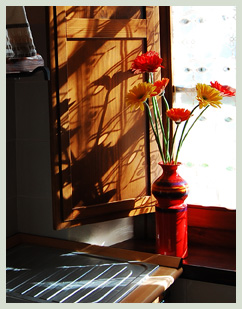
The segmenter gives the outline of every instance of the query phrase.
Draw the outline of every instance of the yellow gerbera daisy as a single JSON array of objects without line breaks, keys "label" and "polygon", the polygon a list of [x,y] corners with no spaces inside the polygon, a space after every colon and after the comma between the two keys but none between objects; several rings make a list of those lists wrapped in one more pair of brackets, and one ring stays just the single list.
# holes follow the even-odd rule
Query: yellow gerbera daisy
[{"label": "yellow gerbera daisy", "polygon": [[152,95],[155,95],[156,93],[154,90],[157,88],[153,84],[145,82],[141,83],[137,84],[139,85],[133,87],[129,92],[126,97],[126,101],[127,105],[131,107],[131,109],[135,108],[136,109],[140,108],[143,112],[144,108],[144,104],[143,104],[146,100],[148,98]]},{"label": "yellow gerbera daisy", "polygon": [[196,85],[197,95],[196,99],[198,100],[200,109],[208,105],[210,105],[217,108],[218,106],[219,108],[222,103],[219,101],[223,98],[220,94],[220,91],[208,85],[199,83]]}]

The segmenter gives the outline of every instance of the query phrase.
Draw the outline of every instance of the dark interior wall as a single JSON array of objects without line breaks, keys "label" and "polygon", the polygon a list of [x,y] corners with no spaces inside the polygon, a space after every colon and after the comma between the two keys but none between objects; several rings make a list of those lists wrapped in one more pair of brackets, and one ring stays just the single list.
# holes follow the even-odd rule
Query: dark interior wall
[{"label": "dark interior wall", "polygon": [[[77,227],[60,231],[54,230],[53,225],[52,208],[50,150],[49,109],[49,102],[48,81],[44,80],[41,71],[36,76],[19,78],[7,77],[7,103],[6,122],[7,136],[6,141],[7,163],[7,192],[6,205],[7,209],[6,214],[6,235],[9,236],[19,232],[97,244],[109,245],[132,238],[133,234],[133,218],[125,218]],[[34,42],[38,53],[43,57],[46,66],[48,66],[48,33],[46,23],[46,7],[36,6],[26,7],[27,18],[30,24]]]}]

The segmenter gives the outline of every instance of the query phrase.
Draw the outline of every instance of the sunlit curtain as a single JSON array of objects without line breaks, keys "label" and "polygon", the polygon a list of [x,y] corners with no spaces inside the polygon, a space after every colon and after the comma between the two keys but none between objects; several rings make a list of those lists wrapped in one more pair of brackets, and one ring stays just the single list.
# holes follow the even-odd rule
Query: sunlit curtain
[{"label": "sunlit curtain", "polygon": [[[173,80],[176,91],[174,107],[179,107],[191,109],[197,104],[195,87],[196,83],[203,83],[210,84],[210,81],[217,81],[221,84],[236,88],[236,6],[173,6],[172,10],[173,32],[172,38],[173,64]],[[208,206],[220,206],[232,209],[236,208],[236,97],[223,97],[221,109],[209,108],[201,117],[189,134],[178,158],[183,164],[180,170],[181,176],[189,182],[190,192],[186,203]]]}]

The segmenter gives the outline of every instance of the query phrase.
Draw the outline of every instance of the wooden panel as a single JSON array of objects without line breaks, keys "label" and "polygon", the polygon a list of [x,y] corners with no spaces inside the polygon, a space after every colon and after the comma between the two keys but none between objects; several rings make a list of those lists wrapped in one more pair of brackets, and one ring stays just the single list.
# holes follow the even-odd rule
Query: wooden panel
[{"label": "wooden panel", "polygon": [[190,243],[195,244],[204,245],[208,245],[214,247],[224,247],[228,249],[228,250],[235,249],[236,247],[236,235],[235,231],[221,229],[205,228],[193,227],[188,227],[188,231],[189,239]]},{"label": "wooden panel", "polygon": [[[66,81],[67,71],[66,58],[67,60],[66,49],[66,29],[64,21],[65,19],[65,12],[64,7],[51,7],[49,11],[50,25],[50,46],[51,68],[51,96],[52,100],[51,119],[50,125],[53,131],[51,135],[52,157],[52,170],[53,184],[52,188],[53,196],[53,210],[55,214],[54,220],[63,221],[63,217],[71,216],[70,210],[72,207],[72,192],[70,168],[71,162],[69,139],[69,130],[68,96],[68,90]],[[60,209],[60,201],[64,199],[66,207]],[[60,26],[56,28],[56,17],[60,22]],[[58,57],[55,56],[58,52]],[[70,198],[66,198],[67,195]]]},{"label": "wooden panel", "polygon": [[[150,130],[148,126],[147,115],[139,111],[131,112],[126,106],[125,97],[131,87],[144,79],[144,74],[134,75],[130,70],[132,60],[147,49],[159,51],[159,30],[158,7],[146,7],[146,14],[149,19],[131,19],[127,9],[127,20],[123,9],[121,14],[117,6],[117,16],[123,18],[115,19],[114,8],[101,9],[103,18],[99,19],[79,18],[82,7],[67,8],[63,7],[52,7],[50,17],[51,29],[51,40],[55,40],[55,48],[52,52],[52,75],[54,83],[52,87],[52,112],[55,126],[52,138],[58,138],[58,143],[54,142],[53,178],[55,182],[53,196],[55,200],[54,213],[54,224],[57,229],[125,216],[131,216],[154,211],[154,199],[150,196],[150,185],[152,180],[158,176],[157,164],[159,156],[156,144],[153,138],[149,143]],[[135,17],[142,11],[138,8],[133,10]]]},{"label": "wooden panel", "polygon": [[[65,113],[65,109],[63,112],[63,108],[65,100],[60,105],[60,97],[59,88],[60,82],[65,85],[65,81],[59,77],[58,70],[58,64],[64,61],[56,57],[57,51],[57,36],[56,17],[57,13],[55,7],[50,7],[49,12],[49,20],[50,38],[49,42],[50,48],[51,70],[51,102],[52,104],[50,110],[50,123],[51,133],[50,137],[51,141],[51,158],[52,180],[53,213],[54,215],[53,219],[53,223],[58,222],[61,229],[61,223],[63,220],[63,216],[62,209],[60,209],[60,202],[62,199],[62,191],[60,188],[62,181],[61,177],[62,175],[62,162],[66,162],[61,160],[61,146],[63,142],[62,140],[65,140],[64,144],[68,145],[68,141],[65,135],[61,134],[60,129],[60,120],[61,115]],[[61,18],[64,19],[64,13],[59,9]],[[69,156],[68,156],[66,161],[68,165],[70,165]],[[65,65],[62,65],[62,69],[65,73],[66,71]],[[61,46],[65,45],[65,39],[63,42],[63,34],[62,37],[62,42]],[[71,200],[68,201],[71,206]],[[70,180],[70,173],[68,177]],[[71,188],[69,184],[69,191]],[[59,42],[61,39],[60,35]],[[57,30],[60,32],[60,29]],[[66,147],[68,150],[68,146]]]},{"label": "wooden panel", "polygon": [[[127,72],[129,55],[135,49],[141,46],[141,41],[125,41],[99,40],[97,41],[70,41],[67,45],[69,59],[68,64],[68,87],[71,100],[69,106],[70,128],[70,140],[72,155],[72,190],[73,206],[90,205],[126,199],[135,198],[144,194],[146,169],[145,164],[145,146],[144,142],[145,122],[144,113],[134,113],[127,109],[124,99],[126,92],[137,77],[129,76]],[[106,68],[103,63],[107,64]]]},{"label": "wooden panel", "polygon": [[73,19],[67,20],[67,38],[76,38],[74,39],[81,38],[146,38],[146,20],[135,20],[121,19],[117,20],[111,19],[78,19],[77,18]]},{"label": "wooden panel", "polygon": [[229,250],[232,248],[236,248],[236,210],[230,210],[225,208],[219,207],[207,207],[195,205],[188,205],[188,231],[189,239],[190,243],[205,245],[224,247],[228,248]]},{"label": "wooden panel", "polygon": [[66,6],[65,9],[67,18],[82,18],[109,19],[140,19],[144,18],[145,12],[144,7],[138,6],[128,6],[130,7],[122,6]]},{"label": "wooden panel", "polygon": [[[171,7],[167,6],[160,6],[159,9],[161,18],[160,19],[160,32],[162,38],[161,45],[161,56],[163,59],[163,64],[164,68],[162,70],[162,77],[167,78],[169,78],[169,82],[166,88],[166,98],[168,103],[171,109],[175,97],[173,94],[173,85],[172,62],[172,50],[171,37],[172,33],[171,22]],[[167,122],[165,118],[166,108],[164,103],[162,111],[163,113],[163,118],[164,128],[166,131]],[[173,133],[175,129],[175,124],[173,121],[170,127],[170,136],[173,136]]]},{"label": "wooden panel", "polygon": [[209,207],[194,205],[189,205],[188,210],[188,225],[192,227],[211,228],[215,229],[219,229],[235,231],[236,229],[236,210],[232,210],[221,207]]},{"label": "wooden panel", "polygon": [[[160,28],[159,19],[160,21],[159,14],[159,7],[147,6],[146,9],[147,31],[147,38],[146,40],[147,50],[154,50],[160,54]],[[150,185],[154,182],[157,177],[160,176],[161,172],[160,168],[157,163],[161,160],[160,156],[154,136],[151,127],[150,129],[150,142],[149,157],[147,157],[150,167],[151,172]],[[157,70],[154,74],[154,80],[158,80],[161,79],[161,70]],[[158,102],[160,105],[160,98],[158,98]]]}]

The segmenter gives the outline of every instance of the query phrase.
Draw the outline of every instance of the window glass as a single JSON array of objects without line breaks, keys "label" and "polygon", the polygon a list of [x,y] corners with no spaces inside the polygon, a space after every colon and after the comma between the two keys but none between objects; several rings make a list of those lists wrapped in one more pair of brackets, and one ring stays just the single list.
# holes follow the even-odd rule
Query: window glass
[{"label": "window glass", "polygon": [[[183,107],[191,110],[198,103],[196,99],[195,84],[200,83],[209,84],[216,81],[223,85],[228,85],[236,89],[236,6],[173,6],[172,11],[172,49],[173,81],[175,93],[174,107]],[[200,118],[190,132],[180,152],[179,159],[183,164],[180,168],[180,175],[189,182],[190,192],[186,203],[208,206],[221,206],[234,209],[236,205],[236,97],[223,97],[221,109],[210,107]]]}]

